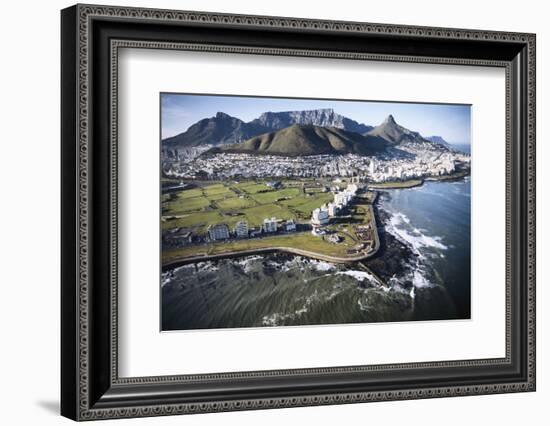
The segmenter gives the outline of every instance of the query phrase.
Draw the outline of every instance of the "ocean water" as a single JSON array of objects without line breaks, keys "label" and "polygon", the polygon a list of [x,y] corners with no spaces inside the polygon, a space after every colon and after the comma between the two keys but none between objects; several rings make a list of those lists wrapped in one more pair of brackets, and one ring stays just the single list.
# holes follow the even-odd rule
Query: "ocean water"
[{"label": "ocean water", "polygon": [[467,154],[471,154],[471,145],[469,144],[453,144],[452,147]]},{"label": "ocean water", "polygon": [[446,289],[452,299],[458,318],[470,318],[471,278],[470,237],[471,205],[470,176],[462,180],[451,182],[426,182],[422,187],[391,191],[388,196],[382,196],[381,206],[389,215],[389,220],[386,224],[387,231],[406,243],[412,249],[415,256],[413,262],[413,283],[416,287],[440,285]]},{"label": "ocean water", "polygon": [[350,265],[339,265],[286,254],[255,256],[198,263],[177,268],[162,274],[162,330],[174,330],[309,325],[453,319],[470,318],[470,181],[466,179],[453,182],[426,182],[422,187],[387,191],[381,194],[377,206],[380,233],[384,248],[371,260]]}]

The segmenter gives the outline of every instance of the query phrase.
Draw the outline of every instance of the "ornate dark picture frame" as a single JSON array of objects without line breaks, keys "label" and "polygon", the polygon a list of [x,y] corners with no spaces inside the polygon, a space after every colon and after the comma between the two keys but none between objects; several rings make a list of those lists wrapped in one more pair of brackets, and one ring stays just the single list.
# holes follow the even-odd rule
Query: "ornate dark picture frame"
[{"label": "ornate dark picture frame", "polygon": [[[528,34],[284,18],[83,5],[76,5],[61,12],[62,88],[62,187],[62,274],[61,303],[62,337],[61,414],[75,420],[84,420],[285,407],[528,391],[535,391],[535,35]],[[333,58],[503,67],[506,71],[507,134],[506,197],[506,354],[505,358],[421,363],[354,366],[329,366],[325,368],[177,376],[119,378],[117,362],[117,123],[117,51],[122,47],[210,51]]]}]

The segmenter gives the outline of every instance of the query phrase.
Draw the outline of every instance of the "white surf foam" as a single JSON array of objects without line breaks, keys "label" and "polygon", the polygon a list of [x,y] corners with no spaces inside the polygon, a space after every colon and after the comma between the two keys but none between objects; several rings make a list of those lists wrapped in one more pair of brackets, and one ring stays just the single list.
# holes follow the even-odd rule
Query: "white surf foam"
[{"label": "white surf foam", "polygon": [[419,288],[422,287],[429,287],[432,285],[431,284],[427,279],[420,271],[416,270],[413,272],[413,276],[412,281],[414,286]]},{"label": "white surf foam", "polygon": [[413,228],[410,232],[401,225],[405,224],[410,225],[410,219],[402,213],[392,213],[390,218],[389,225],[387,228],[390,233],[407,243],[418,253],[421,248],[433,248],[441,250],[446,250],[449,248],[442,243],[442,238],[437,236],[432,237],[423,233],[420,228]]},{"label": "white surf foam", "polygon": [[314,269],[321,272],[334,270],[335,266],[332,264],[328,262],[316,260],[312,260],[312,265]]},{"label": "white surf foam", "polygon": [[344,271],[339,271],[335,274],[340,275],[345,275],[350,276],[354,278],[359,281],[363,282],[365,280],[376,282],[376,281],[375,277],[371,274],[365,271],[351,270],[348,270]]}]

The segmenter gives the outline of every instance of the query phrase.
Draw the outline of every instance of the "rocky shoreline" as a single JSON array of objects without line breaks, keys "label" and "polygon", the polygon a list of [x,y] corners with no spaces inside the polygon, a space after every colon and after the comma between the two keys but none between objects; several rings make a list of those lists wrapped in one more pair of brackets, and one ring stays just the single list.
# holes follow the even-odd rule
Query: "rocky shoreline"
[{"label": "rocky shoreline", "polygon": [[384,198],[391,196],[387,193],[381,191],[373,205],[373,209],[376,217],[377,229],[380,242],[380,246],[378,252],[372,257],[362,262],[367,267],[386,282],[394,276],[402,275],[406,270],[411,261],[415,256],[412,250],[407,245],[400,241],[386,230],[386,226],[390,218],[388,213],[382,209],[380,205]]}]

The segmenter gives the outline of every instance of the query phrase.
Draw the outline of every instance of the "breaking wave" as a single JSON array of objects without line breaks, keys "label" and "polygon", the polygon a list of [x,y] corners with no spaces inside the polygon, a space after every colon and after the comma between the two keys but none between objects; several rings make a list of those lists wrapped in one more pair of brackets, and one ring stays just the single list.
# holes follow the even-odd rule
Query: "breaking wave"
[{"label": "breaking wave", "polygon": [[430,236],[424,233],[422,229],[410,226],[411,223],[409,218],[405,214],[398,212],[392,212],[390,219],[386,227],[387,231],[413,248],[416,253],[421,253],[421,248],[433,248],[441,250],[446,250],[449,248],[444,244],[442,242],[442,238],[437,236]]},{"label": "breaking wave", "polygon": [[350,276],[354,278],[358,281],[362,282],[366,280],[376,283],[377,281],[374,276],[370,273],[365,271],[351,270],[347,270],[343,271],[339,271],[335,274],[340,275],[345,275]]}]

